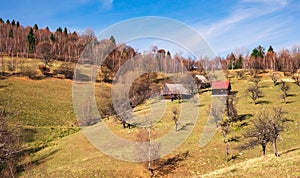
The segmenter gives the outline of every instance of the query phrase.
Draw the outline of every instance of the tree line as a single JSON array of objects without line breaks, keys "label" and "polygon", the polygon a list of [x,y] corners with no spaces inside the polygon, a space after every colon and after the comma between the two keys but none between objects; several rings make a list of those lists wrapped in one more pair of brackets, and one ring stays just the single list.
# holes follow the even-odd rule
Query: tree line
[{"label": "tree line", "polygon": [[66,27],[63,29],[60,27],[57,28],[55,32],[51,32],[48,27],[44,28],[39,28],[36,23],[33,27],[29,26],[25,27],[20,24],[19,21],[11,20],[6,20],[6,22],[0,17],[0,52],[13,56],[22,57],[41,58],[40,54],[38,54],[38,48],[42,45],[46,45],[50,46],[50,52],[54,55],[50,56],[54,59],[69,61],[73,61],[78,58],[84,48],[91,38],[92,39],[94,36],[94,32],[88,28],[83,34],[80,35],[75,31],[71,33]]}]

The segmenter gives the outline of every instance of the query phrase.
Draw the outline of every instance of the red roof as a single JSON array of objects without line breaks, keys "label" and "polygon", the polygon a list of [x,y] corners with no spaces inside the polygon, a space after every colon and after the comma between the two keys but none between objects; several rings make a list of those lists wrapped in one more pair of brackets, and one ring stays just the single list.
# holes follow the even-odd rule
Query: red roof
[{"label": "red roof", "polygon": [[212,89],[230,89],[230,84],[229,80],[225,81],[213,81],[212,84]]}]

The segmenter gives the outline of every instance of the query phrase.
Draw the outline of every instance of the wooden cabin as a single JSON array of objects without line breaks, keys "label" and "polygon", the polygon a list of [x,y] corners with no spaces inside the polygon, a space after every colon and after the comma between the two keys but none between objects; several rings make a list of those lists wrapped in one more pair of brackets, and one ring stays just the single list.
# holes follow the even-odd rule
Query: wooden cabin
[{"label": "wooden cabin", "polygon": [[172,99],[170,100],[180,99],[189,98],[191,97],[191,93],[181,84],[164,84],[163,88],[161,92],[161,96],[162,96],[166,99]]},{"label": "wooden cabin", "polygon": [[212,95],[229,95],[231,92],[231,85],[229,81],[229,80],[225,81],[213,81],[212,84]]}]

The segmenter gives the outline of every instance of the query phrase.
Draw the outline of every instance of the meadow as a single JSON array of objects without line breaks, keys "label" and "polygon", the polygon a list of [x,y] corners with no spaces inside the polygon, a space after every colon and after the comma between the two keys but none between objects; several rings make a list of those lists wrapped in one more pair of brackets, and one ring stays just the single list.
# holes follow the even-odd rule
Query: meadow
[{"label": "meadow", "polygon": [[[158,161],[154,176],[183,177],[236,177],[240,176],[249,177],[268,177],[272,175],[276,177],[300,177],[300,140],[300,111],[300,99],[299,86],[293,83],[289,83],[290,87],[286,105],[280,97],[281,93],[279,86],[274,85],[268,72],[259,74],[262,80],[259,84],[259,88],[263,91],[264,96],[258,100],[258,104],[254,105],[251,99],[244,92],[251,83],[249,81],[250,77],[247,73],[242,79],[237,78],[233,69],[229,75],[233,91],[238,91],[237,96],[238,100],[237,109],[239,115],[245,118],[233,124],[230,136],[237,140],[230,142],[229,148],[231,159],[227,163],[225,159],[225,149],[220,132],[216,133],[210,142],[204,147],[199,147],[199,140],[208,118],[211,101],[211,91],[204,91],[198,95],[201,105],[194,105],[200,111],[191,135],[178,148]],[[76,123],[77,119],[73,111],[72,94],[72,81],[65,79],[48,78],[41,80],[32,80],[25,77],[12,77],[3,77],[0,81],[0,95],[8,111],[16,113],[9,120],[10,127],[20,127],[24,139],[23,148],[30,150],[29,155],[20,163],[26,168],[20,173],[21,177],[146,177],[151,176],[143,163],[126,162],[114,159],[102,153],[89,142]],[[259,110],[272,109],[273,106],[281,106],[288,120],[278,142],[279,157],[274,157],[271,145],[267,145],[267,156],[261,157],[260,148],[241,151],[235,148],[243,142],[242,133],[248,126]],[[161,137],[175,127],[172,118],[172,108],[181,106],[178,101],[167,102],[166,110],[161,120],[152,127],[157,137]],[[117,136],[136,141],[140,128],[124,128],[117,119],[111,118],[102,120]],[[135,112],[144,116],[149,110],[148,102],[135,108]],[[96,97],[97,101],[101,103],[101,97]],[[96,83],[96,87],[103,84]],[[281,78],[289,78],[282,75]]]}]

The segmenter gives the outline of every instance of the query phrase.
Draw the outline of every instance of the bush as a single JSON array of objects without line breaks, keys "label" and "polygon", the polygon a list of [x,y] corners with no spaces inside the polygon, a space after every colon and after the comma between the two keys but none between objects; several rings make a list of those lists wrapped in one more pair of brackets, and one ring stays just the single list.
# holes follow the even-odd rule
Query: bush
[{"label": "bush", "polygon": [[33,66],[22,66],[20,74],[24,76],[26,76],[30,78],[30,79],[39,80],[44,78],[44,77],[43,73],[39,70],[38,70]]}]

